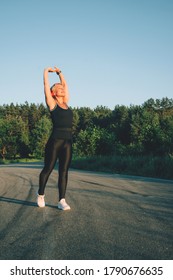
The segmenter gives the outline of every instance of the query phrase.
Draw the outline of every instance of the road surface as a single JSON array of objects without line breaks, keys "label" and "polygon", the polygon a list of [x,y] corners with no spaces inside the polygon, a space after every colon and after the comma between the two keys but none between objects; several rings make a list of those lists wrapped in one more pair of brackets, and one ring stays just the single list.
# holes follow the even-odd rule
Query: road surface
[{"label": "road surface", "polygon": [[42,167],[42,163],[28,163],[22,164],[0,165],[0,260],[7,260],[111,260],[115,259],[120,260],[161,260],[173,260],[173,181],[159,180],[148,178],[114,175],[70,170],[68,188],[66,198],[72,209],[69,211],[62,211],[57,209],[58,196],[57,185],[57,170],[53,171],[48,181],[46,189],[46,208],[38,208],[36,204],[36,193],[38,189],[38,177]]}]

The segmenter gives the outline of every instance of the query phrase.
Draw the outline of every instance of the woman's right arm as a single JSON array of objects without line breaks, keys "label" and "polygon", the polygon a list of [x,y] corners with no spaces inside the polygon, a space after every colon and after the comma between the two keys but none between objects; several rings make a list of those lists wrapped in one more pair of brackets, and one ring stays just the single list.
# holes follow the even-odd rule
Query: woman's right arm
[{"label": "woman's right arm", "polygon": [[51,111],[55,106],[56,103],[54,99],[51,94],[49,81],[48,74],[49,72],[53,72],[56,71],[51,68],[48,68],[44,69],[43,79],[44,81],[44,90],[46,103]]}]

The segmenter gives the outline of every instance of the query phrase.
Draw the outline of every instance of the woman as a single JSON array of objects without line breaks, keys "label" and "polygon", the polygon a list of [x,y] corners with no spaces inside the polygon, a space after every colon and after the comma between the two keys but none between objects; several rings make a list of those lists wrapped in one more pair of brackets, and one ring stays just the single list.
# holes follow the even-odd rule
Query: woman
[{"label": "woman", "polygon": [[[39,207],[45,207],[44,193],[46,184],[49,177],[56,163],[57,159],[59,159],[59,177],[58,181],[59,197],[58,208],[62,210],[69,210],[70,206],[66,203],[65,198],[68,176],[68,170],[70,165],[72,154],[72,126],[73,114],[71,110],[68,106],[68,101],[69,97],[67,84],[63,75],[60,70],[56,67],[53,68],[46,68],[44,71],[44,88],[46,103],[49,109],[53,125],[53,129],[45,148],[45,156],[44,167],[40,174],[39,179],[39,187],[37,199],[37,203]],[[56,83],[50,88],[48,76],[48,72],[54,72],[59,75],[60,83]]]}]

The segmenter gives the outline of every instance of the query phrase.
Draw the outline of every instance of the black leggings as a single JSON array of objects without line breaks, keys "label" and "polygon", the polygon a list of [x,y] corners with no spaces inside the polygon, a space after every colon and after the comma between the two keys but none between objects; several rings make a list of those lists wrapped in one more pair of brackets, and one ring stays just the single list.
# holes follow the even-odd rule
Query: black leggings
[{"label": "black leggings", "polygon": [[59,195],[59,199],[65,198],[68,176],[68,170],[71,162],[72,154],[72,141],[70,140],[58,139],[54,139],[50,137],[46,145],[45,150],[45,164],[43,169],[40,174],[39,179],[39,189],[38,193],[39,195],[43,195],[44,193],[45,187],[49,177],[55,165],[58,158],[59,158],[59,176],[58,183]]}]

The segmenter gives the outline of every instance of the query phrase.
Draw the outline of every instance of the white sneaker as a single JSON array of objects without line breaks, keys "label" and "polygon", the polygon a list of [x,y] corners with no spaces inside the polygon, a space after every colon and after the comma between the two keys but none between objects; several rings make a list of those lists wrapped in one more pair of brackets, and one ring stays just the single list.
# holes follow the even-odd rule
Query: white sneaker
[{"label": "white sneaker", "polygon": [[45,207],[45,203],[44,196],[46,195],[41,195],[37,194],[37,205],[40,207]]},{"label": "white sneaker", "polygon": [[58,209],[63,210],[70,210],[71,208],[70,207],[66,202],[64,198],[62,199],[58,202]]}]

